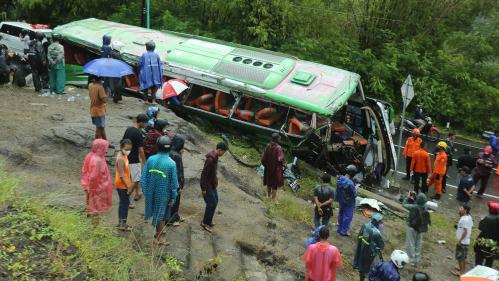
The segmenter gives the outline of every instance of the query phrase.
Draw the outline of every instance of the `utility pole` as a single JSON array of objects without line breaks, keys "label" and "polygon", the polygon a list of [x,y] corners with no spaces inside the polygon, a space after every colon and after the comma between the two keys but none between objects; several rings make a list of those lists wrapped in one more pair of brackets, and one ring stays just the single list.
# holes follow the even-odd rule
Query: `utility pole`
[{"label": "utility pole", "polygon": [[150,0],[146,0],[146,26],[149,30],[150,28]]}]

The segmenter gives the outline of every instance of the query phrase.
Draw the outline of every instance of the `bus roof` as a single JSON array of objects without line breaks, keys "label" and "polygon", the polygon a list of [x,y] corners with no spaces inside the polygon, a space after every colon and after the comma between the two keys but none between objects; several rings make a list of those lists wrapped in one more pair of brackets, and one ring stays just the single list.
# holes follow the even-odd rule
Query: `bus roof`
[{"label": "bus roof", "polygon": [[249,95],[289,105],[296,108],[325,115],[332,115],[342,106],[355,91],[360,78],[358,74],[332,67],[301,60],[291,56],[284,54],[203,37],[166,31],[160,31],[91,18],[73,22],[55,28],[54,32],[62,35],[65,39],[98,51],[101,47],[103,34],[112,36],[113,44],[120,42],[122,46],[120,52],[137,60],[145,50],[145,42],[152,40],[156,43],[156,51],[165,62],[237,81],[261,89],[261,91],[244,91]]}]

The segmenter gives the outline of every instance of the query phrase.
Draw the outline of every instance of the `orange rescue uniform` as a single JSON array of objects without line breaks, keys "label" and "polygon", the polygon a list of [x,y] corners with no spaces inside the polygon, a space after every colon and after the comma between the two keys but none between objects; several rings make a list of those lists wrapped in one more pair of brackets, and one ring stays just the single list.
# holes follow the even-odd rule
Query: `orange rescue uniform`
[{"label": "orange rescue uniform", "polygon": [[[435,159],[434,164],[433,172],[431,176],[428,180],[428,186],[435,184],[436,193],[441,195],[442,191],[442,184],[443,178],[446,173],[447,167],[447,155],[445,151],[439,151]],[[437,180],[437,175],[439,176]]]},{"label": "orange rescue uniform", "polygon": [[426,174],[431,172],[431,164],[430,157],[429,153],[425,150],[423,149],[419,149],[413,153],[411,165],[411,171],[417,173]]},{"label": "orange rescue uniform", "polygon": [[414,152],[418,150],[419,150],[422,139],[418,137],[415,140],[414,137],[409,137],[406,142],[403,152],[403,155],[406,157],[413,157]]}]

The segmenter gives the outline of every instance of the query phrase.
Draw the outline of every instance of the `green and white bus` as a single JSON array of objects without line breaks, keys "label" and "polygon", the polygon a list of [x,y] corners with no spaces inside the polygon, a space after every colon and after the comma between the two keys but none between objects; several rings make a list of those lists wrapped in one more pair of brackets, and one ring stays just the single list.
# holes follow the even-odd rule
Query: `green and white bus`
[{"label": "green and white bus", "polygon": [[[103,35],[111,35],[113,46],[121,46],[114,50],[114,55],[134,67],[145,50],[145,43],[152,40],[156,43],[156,50],[163,62],[164,81],[175,78],[184,80],[190,87],[179,96],[180,104],[167,105],[180,116],[189,117],[195,115],[225,127],[247,132],[249,136],[266,137],[275,132],[280,133],[295,155],[313,165],[333,174],[338,174],[348,164],[357,164],[366,173],[379,179],[393,169],[396,157],[392,136],[390,108],[388,103],[365,96],[359,75],[349,71],[298,59],[289,55],[208,38],[167,31],[159,31],[91,18],[69,23],[55,28],[54,32],[62,35],[66,54],[66,62],[75,72],[73,77],[81,77],[81,66],[99,55]],[[128,89],[138,90],[138,75],[131,75],[123,78]]]}]

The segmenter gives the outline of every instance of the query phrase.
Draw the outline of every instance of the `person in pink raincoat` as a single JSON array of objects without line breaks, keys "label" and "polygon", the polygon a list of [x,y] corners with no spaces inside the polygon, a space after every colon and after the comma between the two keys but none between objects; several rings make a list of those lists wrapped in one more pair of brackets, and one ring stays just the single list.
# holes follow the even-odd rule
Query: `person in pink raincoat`
[{"label": "person in pink raincoat", "polygon": [[326,226],[319,229],[319,235],[320,241],[309,246],[308,247],[303,257],[306,268],[306,276],[305,281],[336,281],[336,270],[343,268],[342,258],[339,250],[328,242],[329,234],[329,230]]},{"label": "person in pink raincoat", "polygon": [[108,141],[103,139],[95,139],[93,142],[91,151],[85,158],[82,170],[81,183],[82,187],[86,194],[87,215],[92,217],[92,223],[96,226],[99,222],[99,215],[100,215],[108,210],[112,207],[112,180],[105,158],[109,145]]}]

